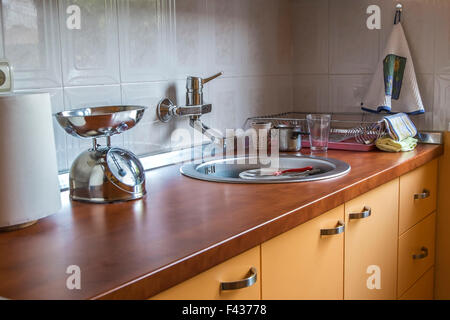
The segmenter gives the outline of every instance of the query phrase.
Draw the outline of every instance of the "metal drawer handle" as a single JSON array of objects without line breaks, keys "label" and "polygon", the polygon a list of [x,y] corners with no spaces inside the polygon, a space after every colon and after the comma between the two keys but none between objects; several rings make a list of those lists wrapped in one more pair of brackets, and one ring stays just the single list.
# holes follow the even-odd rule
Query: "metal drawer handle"
[{"label": "metal drawer handle", "polygon": [[430,191],[426,189],[424,189],[422,193],[414,194],[414,198],[415,200],[418,199],[425,199],[429,197],[430,197]]},{"label": "metal drawer handle", "polygon": [[241,280],[228,282],[221,282],[220,287],[222,291],[229,290],[235,290],[243,288],[249,287],[255,284],[257,280],[257,272],[256,268],[252,267],[249,272],[247,278]]},{"label": "metal drawer handle", "polygon": [[422,247],[421,249],[421,253],[419,254],[413,254],[413,256],[412,256],[414,260],[417,260],[426,258],[428,255],[428,249],[426,247]]},{"label": "metal drawer handle", "polygon": [[362,212],[358,213],[350,213],[349,215],[349,219],[361,219],[366,218],[370,216],[371,216],[371,208],[367,206],[364,206],[364,208]]},{"label": "metal drawer handle", "polygon": [[345,225],[343,221],[339,220],[337,224],[337,227],[330,229],[321,229],[320,231],[320,235],[336,235],[344,232],[345,230]]}]

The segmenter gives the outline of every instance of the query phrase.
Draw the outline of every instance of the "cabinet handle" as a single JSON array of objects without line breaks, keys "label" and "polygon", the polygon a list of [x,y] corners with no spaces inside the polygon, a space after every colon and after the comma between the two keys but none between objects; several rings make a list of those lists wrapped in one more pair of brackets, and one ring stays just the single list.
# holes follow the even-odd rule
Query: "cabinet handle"
[{"label": "cabinet handle", "polygon": [[412,256],[414,260],[418,260],[426,258],[428,255],[428,249],[426,247],[422,247],[421,249],[421,253],[419,254],[413,254]]},{"label": "cabinet handle", "polygon": [[366,218],[370,216],[371,216],[371,208],[367,206],[364,206],[363,211],[358,213],[350,213],[349,215],[349,219],[361,219]]},{"label": "cabinet handle", "polygon": [[221,282],[220,287],[222,291],[231,290],[235,290],[243,288],[249,287],[255,284],[257,280],[257,272],[256,268],[252,267],[249,272],[247,278],[241,280],[228,282]]},{"label": "cabinet handle", "polygon": [[337,227],[330,229],[321,229],[320,231],[320,235],[336,235],[344,232],[345,230],[345,224],[340,219],[337,224]]},{"label": "cabinet handle", "polygon": [[429,197],[430,197],[430,191],[426,189],[424,189],[422,193],[414,194],[414,198],[415,200],[420,199],[425,199]]}]

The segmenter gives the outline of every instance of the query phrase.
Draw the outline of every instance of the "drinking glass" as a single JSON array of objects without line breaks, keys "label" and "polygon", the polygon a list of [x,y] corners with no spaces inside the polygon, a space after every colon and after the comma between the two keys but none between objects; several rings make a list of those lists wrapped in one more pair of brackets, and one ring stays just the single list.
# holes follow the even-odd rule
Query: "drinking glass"
[{"label": "drinking glass", "polygon": [[327,114],[307,114],[307,121],[310,134],[309,136],[310,140],[310,146],[311,152],[326,152],[328,148],[328,144],[330,128],[331,115]]}]

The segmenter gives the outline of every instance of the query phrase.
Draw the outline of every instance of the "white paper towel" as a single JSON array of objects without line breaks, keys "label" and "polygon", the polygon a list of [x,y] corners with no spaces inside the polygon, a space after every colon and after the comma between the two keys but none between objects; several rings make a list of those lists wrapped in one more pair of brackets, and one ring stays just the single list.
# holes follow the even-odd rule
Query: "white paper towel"
[{"label": "white paper towel", "polygon": [[61,206],[55,143],[54,138],[50,97],[47,92],[46,93],[16,94],[0,95],[0,214],[0,228],[24,223],[39,219],[58,211]]}]

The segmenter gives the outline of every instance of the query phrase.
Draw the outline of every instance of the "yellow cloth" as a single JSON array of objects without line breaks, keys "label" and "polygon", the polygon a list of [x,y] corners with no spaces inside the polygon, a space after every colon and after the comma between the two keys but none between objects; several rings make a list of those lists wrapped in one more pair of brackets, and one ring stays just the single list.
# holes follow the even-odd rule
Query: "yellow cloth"
[{"label": "yellow cloth", "polygon": [[383,151],[392,152],[409,151],[414,150],[417,145],[417,139],[410,137],[405,138],[401,141],[396,141],[389,137],[390,136],[385,136],[381,138],[379,138],[376,142],[376,144],[377,148]]}]

